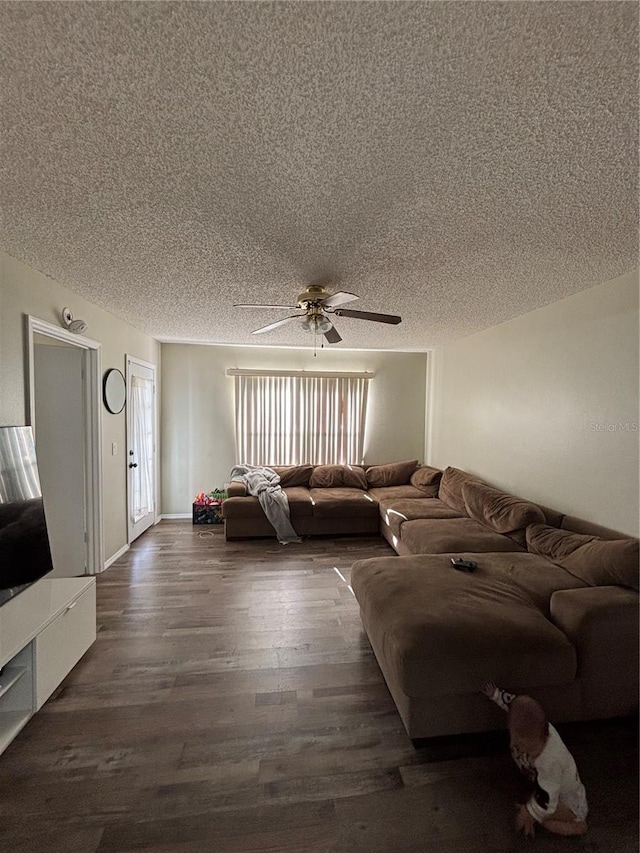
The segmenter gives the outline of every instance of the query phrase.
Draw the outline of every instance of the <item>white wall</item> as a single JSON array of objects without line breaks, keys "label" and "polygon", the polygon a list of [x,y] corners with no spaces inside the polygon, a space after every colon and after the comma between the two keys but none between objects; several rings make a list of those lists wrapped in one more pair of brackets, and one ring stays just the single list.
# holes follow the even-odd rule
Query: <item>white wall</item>
[{"label": "white wall", "polygon": [[425,406],[427,353],[391,353],[360,351],[321,350],[315,359],[310,349],[228,347],[179,344],[162,344],[161,354],[163,385],[161,422],[162,426],[162,511],[166,514],[190,512],[193,498],[198,492],[220,487],[227,481],[235,459],[234,418],[234,379],[225,375],[226,368],[237,368],[374,371],[376,375],[369,396],[369,428],[366,437],[365,457],[367,462],[382,462],[424,457]]},{"label": "white wall", "polygon": [[430,439],[428,461],[437,466],[453,465],[474,473],[504,489],[565,512],[634,535],[638,535],[638,276],[636,271],[434,351],[431,364]]},{"label": "white wall", "polygon": [[[75,316],[84,319],[89,324],[85,335],[102,344],[102,371],[115,366],[124,372],[126,352],[156,365],[159,361],[159,345],[156,341],[82,298],[55,281],[0,251],[0,425],[21,425],[27,423],[28,399],[27,376],[27,346],[24,316],[29,314],[56,325],[61,325],[60,316],[63,307],[70,307]],[[125,413],[111,415],[102,406],[104,554],[107,559],[126,544],[126,482]],[[115,456],[111,455],[112,441],[117,443],[120,452]]]}]

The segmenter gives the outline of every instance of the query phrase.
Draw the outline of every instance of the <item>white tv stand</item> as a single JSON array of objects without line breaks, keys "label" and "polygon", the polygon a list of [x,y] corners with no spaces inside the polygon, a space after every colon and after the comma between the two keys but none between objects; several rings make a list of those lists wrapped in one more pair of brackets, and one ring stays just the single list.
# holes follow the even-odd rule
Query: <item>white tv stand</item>
[{"label": "white tv stand", "polygon": [[96,639],[96,597],[94,577],[40,579],[0,607],[0,748],[1,754],[31,717],[45,702]]}]

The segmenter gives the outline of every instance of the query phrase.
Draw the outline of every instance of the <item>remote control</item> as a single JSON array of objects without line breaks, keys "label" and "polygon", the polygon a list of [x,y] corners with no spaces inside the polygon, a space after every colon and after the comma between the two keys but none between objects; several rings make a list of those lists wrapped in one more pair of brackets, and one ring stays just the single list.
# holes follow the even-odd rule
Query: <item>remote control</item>
[{"label": "remote control", "polygon": [[472,560],[468,560],[461,558],[451,558],[451,562],[454,567],[459,570],[471,572],[477,568],[477,563]]}]

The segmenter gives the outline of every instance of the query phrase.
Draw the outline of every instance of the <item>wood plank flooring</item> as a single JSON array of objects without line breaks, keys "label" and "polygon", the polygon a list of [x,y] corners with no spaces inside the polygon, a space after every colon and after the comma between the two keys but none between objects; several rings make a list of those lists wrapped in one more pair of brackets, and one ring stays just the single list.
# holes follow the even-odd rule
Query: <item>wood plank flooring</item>
[{"label": "wood plank flooring", "polygon": [[[357,605],[348,586],[349,566],[357,559],[391,552],[379,538],[314,539],[282,547],[271,540],[227,543],[219,533],[186,522],[166,521],[142,536],[127,554],[98,578],[98,640],[60,688],[0,758],[0,852],[10,853],[129,853],[146,850],[161,853],[330,853],[507,853],[530,848],[531,842],[516,836],[512,825],[514,772],[504,736],[440,739],[415,748],[406,735],[360,624]],[[636,723],[628,720],[561,727],[561,731],[578,761],[590,802],[590,831],[584,839],[561,839],[540,831],[535,842],[537,852],[579,850],[607,853],[638,853],[638,764]]]}]

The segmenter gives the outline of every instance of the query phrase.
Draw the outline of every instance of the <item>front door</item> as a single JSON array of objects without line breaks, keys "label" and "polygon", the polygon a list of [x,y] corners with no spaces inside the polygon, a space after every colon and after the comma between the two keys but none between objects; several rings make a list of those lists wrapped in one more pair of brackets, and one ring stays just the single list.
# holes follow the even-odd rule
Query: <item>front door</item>
[{"label": "front door", "polygon": [[127,462],[128,538],[129,544],[156,521],[156,413],[155,390],[155,366],[127,355]]}]

